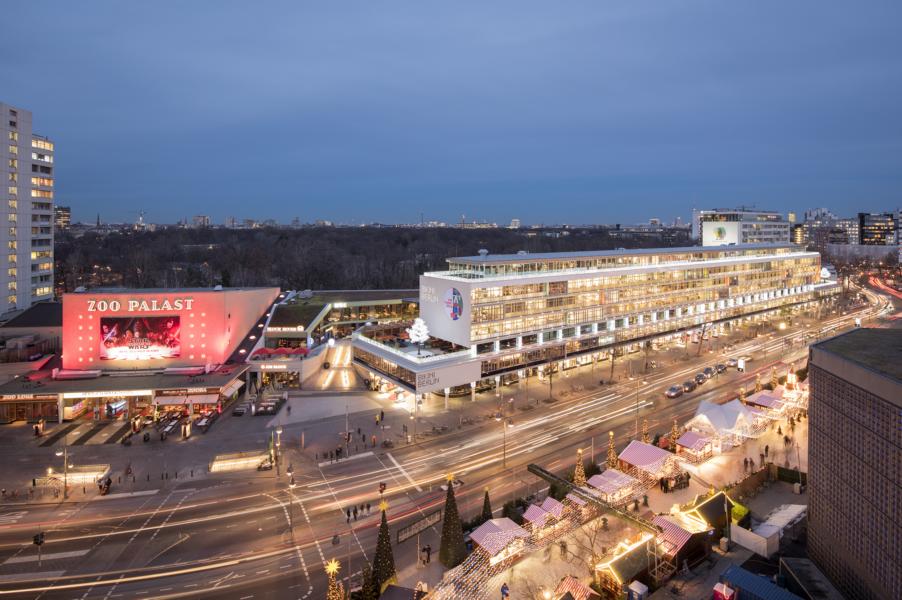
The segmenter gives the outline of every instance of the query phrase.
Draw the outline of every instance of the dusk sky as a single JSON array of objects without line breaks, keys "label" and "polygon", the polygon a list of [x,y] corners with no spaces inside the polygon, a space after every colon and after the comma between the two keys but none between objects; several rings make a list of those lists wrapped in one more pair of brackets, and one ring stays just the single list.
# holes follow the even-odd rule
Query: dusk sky
[{"label": "dusk sky", "polygon": [[15,2],[4,5],[0,22],[0,100],[33,111],[35,130],[57,142],[56,203],[71,206],[76,220],[133,221],[141,209],[156,223],[207,213],[219,224],[227,217],[380,222],[474,219],[507,222],[515,216],[526,223],[626,223],[689,216],[692,208],[747,205],[784,211],[824,206],[842,215],[899,208],[902,198],[902,2],[757,1],[537,2],[492,2]]}]

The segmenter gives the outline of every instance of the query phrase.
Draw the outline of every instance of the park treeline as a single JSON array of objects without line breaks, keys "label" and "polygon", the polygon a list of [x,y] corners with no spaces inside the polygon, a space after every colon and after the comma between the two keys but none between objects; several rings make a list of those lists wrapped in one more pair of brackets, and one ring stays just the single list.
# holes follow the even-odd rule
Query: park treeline
[{"label": "park treeline", "polygon": [[369,289],[418,288],[418,275],[426,271],[445,270],[447,257],[476,255],[481,248],[493,253],[546,252],[687,245],[686,236],[636,235],[601,228],[557,230],[537,230],[376,227],[326,227],[241,229],[207,228],[190,229],[173,227],[153,231],[89,232],[75,236],[70,232],[57,232],[55,247],[57,292],[68,292],[80,286],[170,287],[221,286],[277,286],[287,289]]}]

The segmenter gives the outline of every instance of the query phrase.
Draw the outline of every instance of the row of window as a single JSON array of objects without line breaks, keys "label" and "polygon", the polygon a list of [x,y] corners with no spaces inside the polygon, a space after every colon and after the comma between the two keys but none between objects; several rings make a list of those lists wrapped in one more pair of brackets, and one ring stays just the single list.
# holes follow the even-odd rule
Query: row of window
[{"label": "row of window", "polygon": [[36,177],[32,176],[31,179],[32,186],[33,185],[45,187],[53,187],[54,183],[54,179],[43,177]]},{"label": "row of window", "polygon": [[44,150],[53,151],[54,149],[54,144],[49,141],[40,139],[36,139],[32,138],[32,147],[35,148]]}]

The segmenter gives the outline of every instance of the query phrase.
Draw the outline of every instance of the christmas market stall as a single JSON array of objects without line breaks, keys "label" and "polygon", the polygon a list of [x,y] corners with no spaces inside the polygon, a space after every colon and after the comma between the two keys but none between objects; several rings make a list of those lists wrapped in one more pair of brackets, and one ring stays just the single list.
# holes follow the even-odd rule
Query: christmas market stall
[{"label": "christmas market stall", "polygon": [[590,490],[604,502],[613,506],[627,503],[640,489],[638,480],[616,469],[609,468],[602,473],[594,475],[588,479]]},{"label": "christmas market stall", "polygon": [[676,441],[677,454],[692,463],[697,464],[705,461],[713,455],[713,445],[711,439],[696,431],[685,431]]},{"label": "christmas market stall", "polygon": [[567,575],[562,578],[558,584],[552,596],[556,600],[600,600],[600,596],[588,585],[571,575]]},{"label": "christmas market stall", "polygon": [[680,511],[667,515],[659,515],[653,518],[653,524],[662,530],[657,539],[661,558],[672,563],[675,569],[688,569],[707,557],[710,551],[709,537],[712,533],[712,528],[700,519]]},{"label": "christmas market stall", "polygon": [[713,452],[724,452],[734,446],[741,445],[746,438],[757,438],[765,431],[768,420],[736,399],[724,404],[716,404],[706,401],[700,402],[694,417],[687,422],[685,426],[687,430],[698,432],[711,440]]},{"label": "christmas market stall", "polygon": [[470,538],[477,548],[475,551],[482,553],[487,557],[490,565],[494,565],[515,557],[525,548],[525,540],[529,537],[529,533],[509,518],[497,518],[485,522],[470,534]]},{"label": "christmas market stall", "polygon": [[777,420],[783,418],[786,412],[786,407],[781,397],[770,391],[764,390],[750,395],[746,400],[746,404],[772,420]]},{"label": "christmas market stall", "polygon": [[619,460],[622,471],[649,486],[658,483],[661,479],[674,477],[682,474],[683,470],[679,466],[676,455],[659,447],[634,440],[619,454]]},{"label": "christmas market stall", "polygon": [[613,555],[610,559],[596,565],[595,569],[597,578],[605,599],[619,599],[623,597],[625,588],[632,580],[649,580],[648,574],[654,565],[654,536],[649,533],[642,533],[635,538],[621,542],[613,549]]}]

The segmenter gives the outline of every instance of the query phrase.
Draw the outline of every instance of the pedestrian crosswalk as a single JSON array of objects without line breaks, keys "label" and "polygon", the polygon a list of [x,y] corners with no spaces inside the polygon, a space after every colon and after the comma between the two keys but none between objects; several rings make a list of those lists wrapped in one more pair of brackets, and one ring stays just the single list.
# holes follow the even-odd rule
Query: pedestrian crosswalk
[{"label": "pedestrian crosswalk", "polygon": [[11,512],[0,513],[0,525],[9,524],[14,524],[21,520],[26,514],[27,516],[28,511],[13,511]]}]

